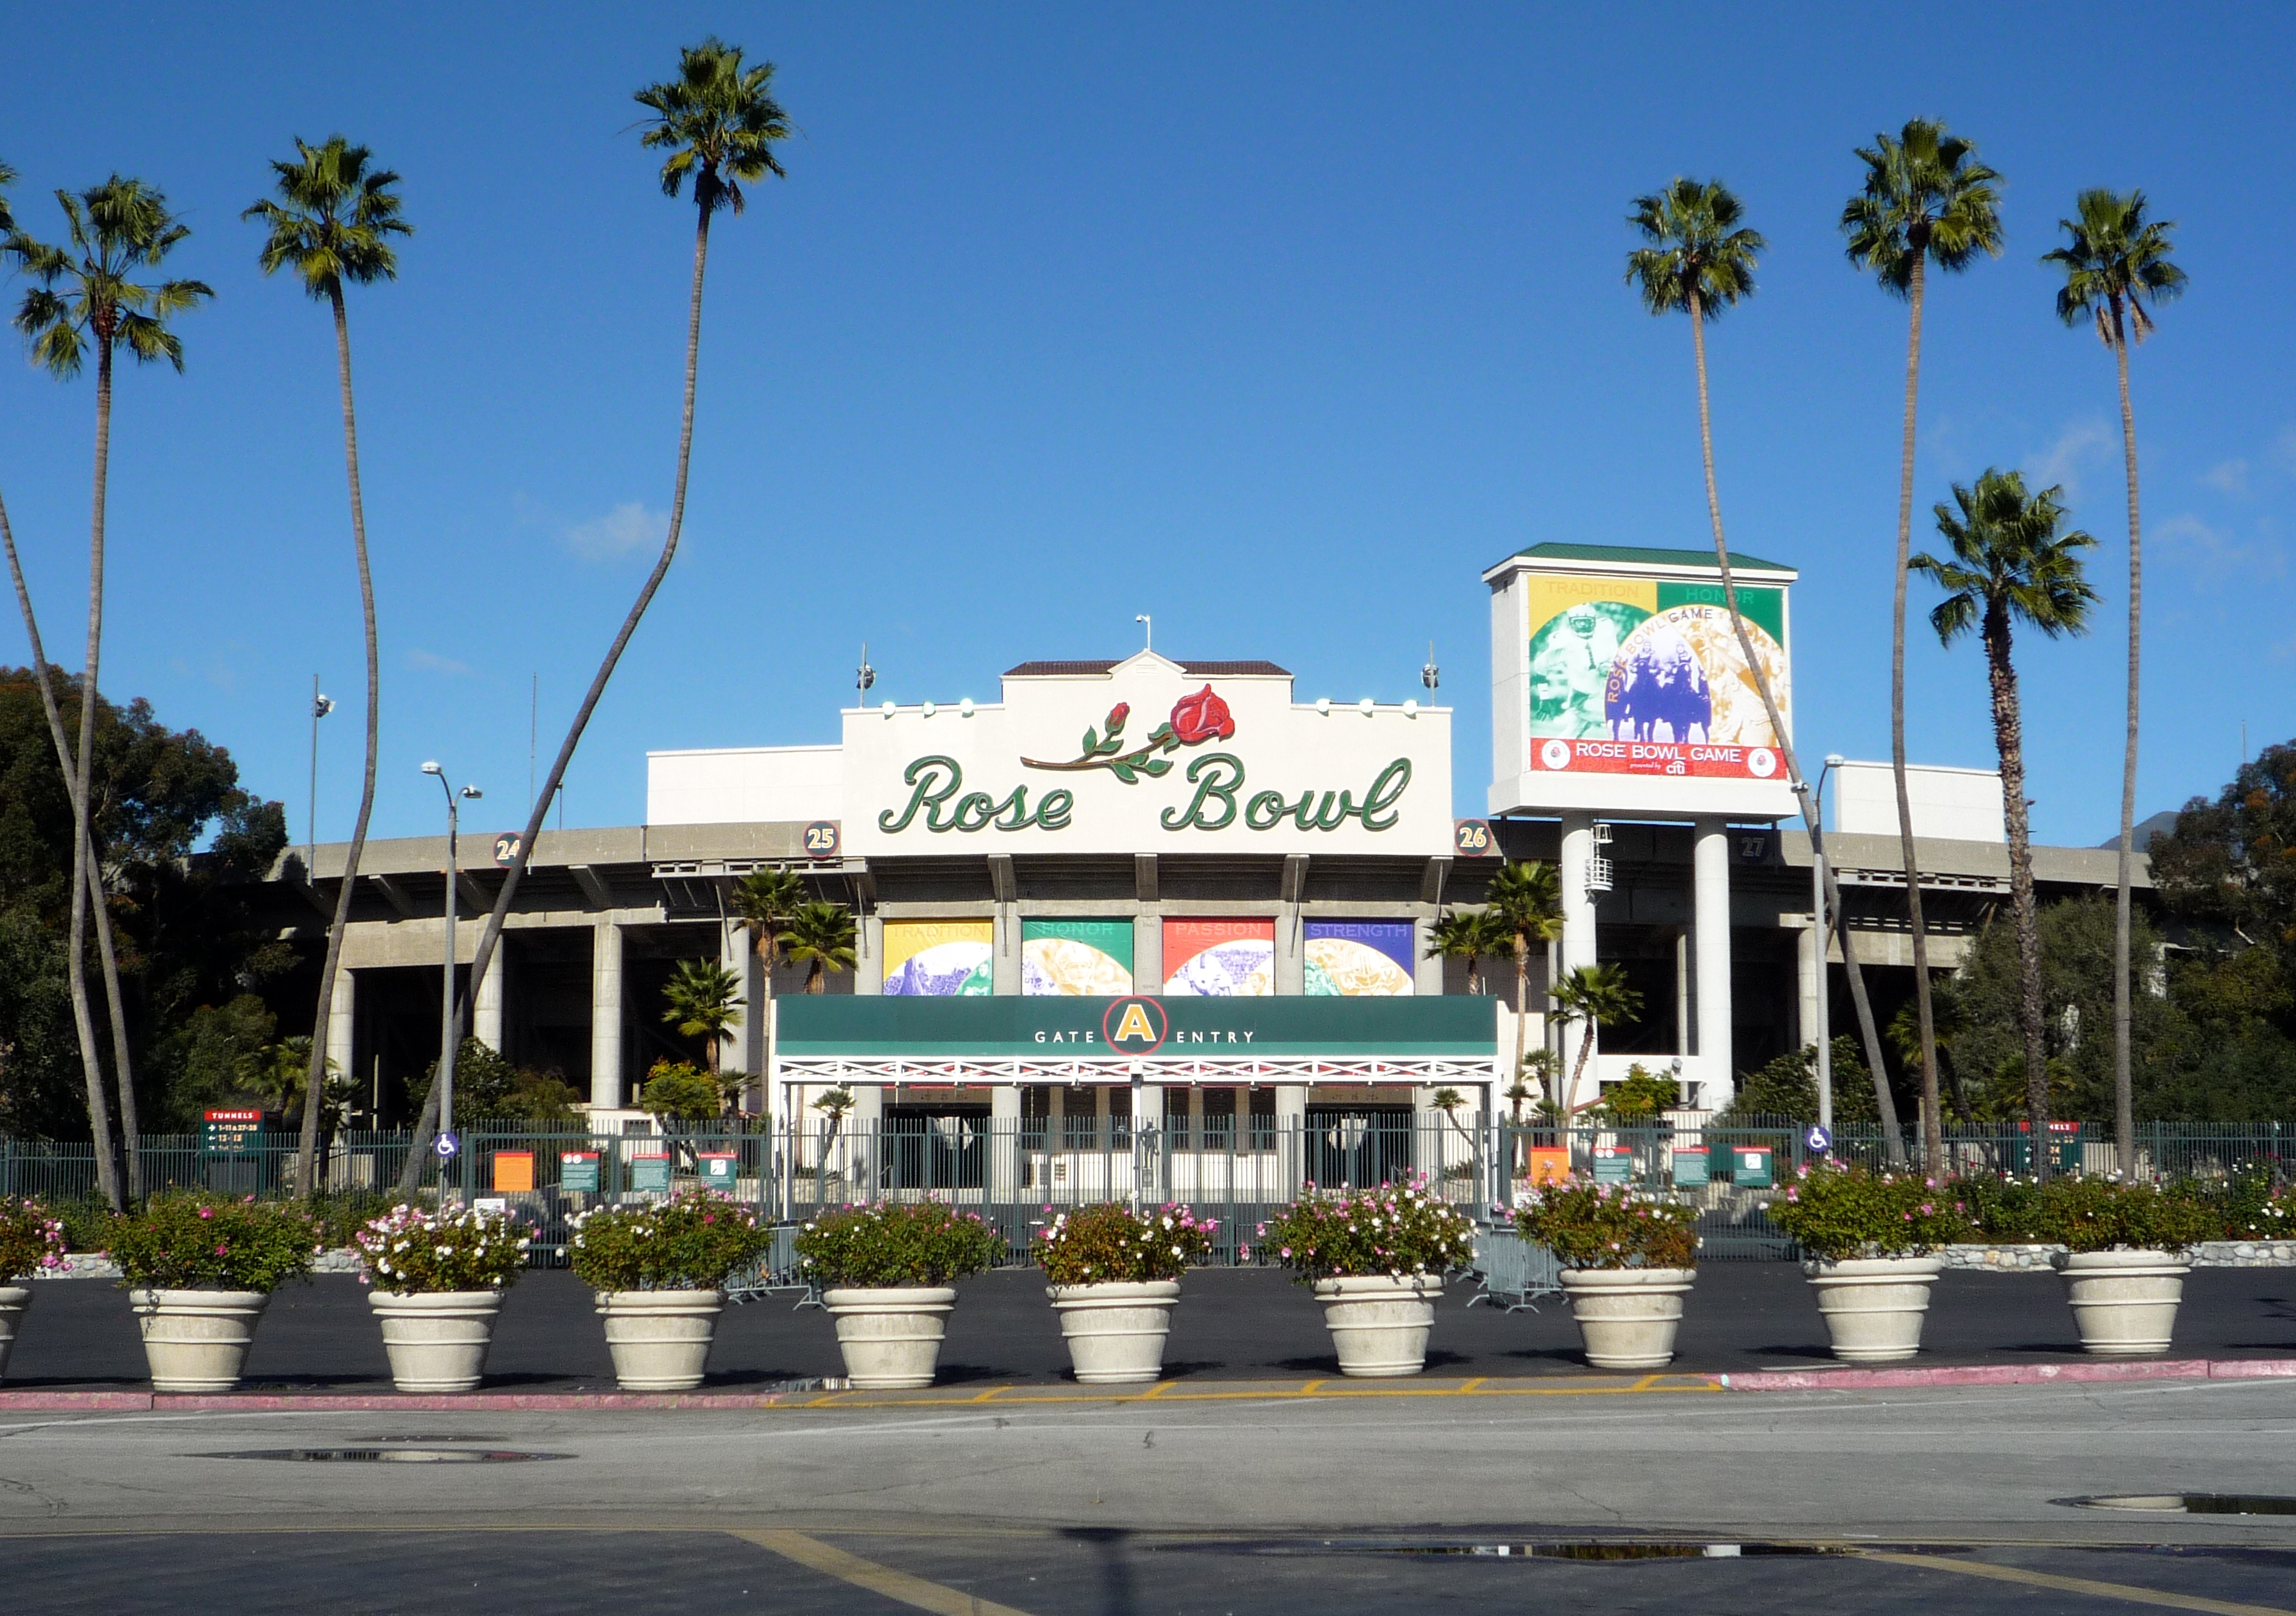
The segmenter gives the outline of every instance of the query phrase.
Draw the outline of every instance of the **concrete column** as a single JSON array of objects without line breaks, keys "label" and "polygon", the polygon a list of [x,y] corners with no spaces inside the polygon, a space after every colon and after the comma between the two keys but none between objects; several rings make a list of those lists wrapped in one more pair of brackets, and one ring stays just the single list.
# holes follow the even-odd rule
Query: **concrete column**
[{"label": "concrete column", "polygon": [[1802,1046],[1815,1046],[1817,1037],[1818,997],[1824,980],[1819,929],[1814,924],[1800,931],[1797,940],[1798,997],[1797,1040]]},{"label": "concrete column", "polygon": [[472,1034],[497,1054],[504,1054],[504,1005],[506,947],[500,939],[489,960],[488,971],[479,985],[472,1006]]},{"label": "concrete column", "polygon": [[1010,1201],[1017,1194],[1021,1180],[1021,1092],[1018,1084],[999,1083],[991,1089],[988,1188],[992,1199]]},{"label": "concrete column", "polygon": [[594,1109],[620,1109],[624,1100],[623,1062],[623,938],[621,926],[610,919],[594,922],[591,1005],[591,1104]]},{"label": "concrete column", "polygon": [[1272,1188],[1287,1198],[1296,1197],[1305,1176],[1308,1158],[1305,1134],[1308,1087],[1303,1085],[1278,1085],[1275,1088],[1275,1109],[1279,1178]]},{"label": "concrete column", "polygon": [[1274,991],[1277,997],[1299,997],[1304,992],[1304,964],[1303,928],[1299,906],[1286,903],[1282,906],[1275,920],[1275,944],[1273,963]]},{"label": "concrete column", "polygon": [[1439,997],[1444,991],[1444,961],[1440,956],[1428,957],[1430,935],[1433,923],[1431,919],[1423,916],[1414,922],[1414,992],[1419,996]]},{"label": "concrete column", "polygon": [[331,992],[326,1060],[338,1077],[355,1079],[358,1075],[355,1070],[357,1042],[355,1016],[357,999],[355,972],[346,967],[339,967]]},{"label": "concrete column", "polygon": [[1730,915],[1730,844],[1726,824],[1718,818],[1701,818],[1694,824],[1693,886],[1697,1070],[1702,1084],[1700,1104],[1711,1110],[1726,1106],[1734,1090],[1734,1066],[1733,1062]]},{"label": "concrete column", "polygon": [[[750,932],[738,925],[722,928],[721,964],[737,981],[743,1004],[741,1019],[720,1054],[726,1070],[749,1073],[755,1079],[764,1071],[767,1011],[762,988],[762,961],[756,952]],[[744,1084],[739,1099],[742,1110],[759,1110],[758,1082]]]},{"label": "concrete column", "polygon": [[[1580,811],[1562,814],[1559,873],[1563,924],[1559,963],[1563,979],[1578,969],[1593,967],[1598,961],[1595,895],[1587,887],[1587,865],[1595,853],[1591,816]],[[1558,1084],[1567,1090],[1572,1072],[1577,1069],[1581,1044],[1594,1036],[1595,1029],[1575,1021],[1565,1026],[1559,1039],[1561,1065]],[[1591,1090],[1597,1079],[1591,1058],[1582,1081]],[[1581,1096],[1565,1092],[1564,1104],[1576,1104]]]},{"label": "concrete column", "polygon": [[873,914],[861,917],[857,929],[863,951],[857,965],[855,988],[856,996],[882,996],[884,977],[883,926],[882,920]]},{"label": "concrete column", "polygon": [[1162,916],[1155,912],[1136,915],[1134,923],[1134,990],[1137,993],[1154,996],[1161,994],[1165,975],[1162,964]]},{"label": "concrete column", "polygon": [[993,919],[992,991],[995,996],[1018,996],[1022,992],[1021,927],[1013,904],[1002,901],[996,906]]}]

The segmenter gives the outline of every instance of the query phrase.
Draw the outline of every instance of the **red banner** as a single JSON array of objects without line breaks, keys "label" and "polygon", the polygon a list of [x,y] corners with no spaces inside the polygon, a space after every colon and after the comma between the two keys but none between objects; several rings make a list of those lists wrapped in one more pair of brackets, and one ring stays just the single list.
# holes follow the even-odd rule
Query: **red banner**
[{"label": "red banner", "polygon": [[1659,776],[1767,780],[1780,776],[1784,761],[1772,748],[1744,745],[1547,738],[1532,742],[1536,766],[1542,771],[1644,775]]}]

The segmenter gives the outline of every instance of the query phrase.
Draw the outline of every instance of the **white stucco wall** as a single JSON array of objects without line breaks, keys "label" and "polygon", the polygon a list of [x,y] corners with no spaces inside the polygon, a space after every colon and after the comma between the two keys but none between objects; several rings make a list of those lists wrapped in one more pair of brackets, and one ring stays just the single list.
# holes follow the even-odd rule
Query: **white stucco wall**
[{"label": "white stucco wall", "polygon": [[648,752],[647,821],[652,824],[731,824],[839,818],[843,808],[843,748],[816,745]]},{"label": "white stucco wall", "polygon": [[[1997,771],[1932,766],[1908,766],[1907,782],[1915,833],[1920,838],[2003,843],[2006,841],[2001,780]],[[1830,787],[1833,828],[1844,833],[1897,836],[1899,831],[1892,767],[1888,762],[1851,761],[1835,767]]]}]

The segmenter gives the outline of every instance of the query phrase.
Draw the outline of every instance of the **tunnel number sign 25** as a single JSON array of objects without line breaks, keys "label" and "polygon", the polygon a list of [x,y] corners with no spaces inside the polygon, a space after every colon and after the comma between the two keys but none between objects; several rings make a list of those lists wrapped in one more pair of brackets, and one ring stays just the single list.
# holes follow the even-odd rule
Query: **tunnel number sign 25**
[{"label": "tunnel number sign 25", "polygon": [[805,853],[810,857],[831,857],[838,855],[840,845],[840,833],[839,823],[831,821],[817,821],[808,824],[802,833],[802,847]]}]

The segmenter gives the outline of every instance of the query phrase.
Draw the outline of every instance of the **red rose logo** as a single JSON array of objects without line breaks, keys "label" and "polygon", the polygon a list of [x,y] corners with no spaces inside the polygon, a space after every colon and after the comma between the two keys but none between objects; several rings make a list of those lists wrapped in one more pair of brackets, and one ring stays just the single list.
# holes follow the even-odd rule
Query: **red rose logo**
[{"label": "red rose logo", "polygon": [[1193,744],[1215,736],[1224,740],[1234,736],[1236,726],[1226,704],[1208,685],[1198,693],[1183,697],[1171,710],[1169,721],[1174,736],[1183,744]]},{"label": "red rose logo", "polygon": [[1128,718],[1129,710],[1128,704],[1120,702],[1111,710],[1105,721],[1105,726],[1109,733],[1113,734],[1120,730]]}]

